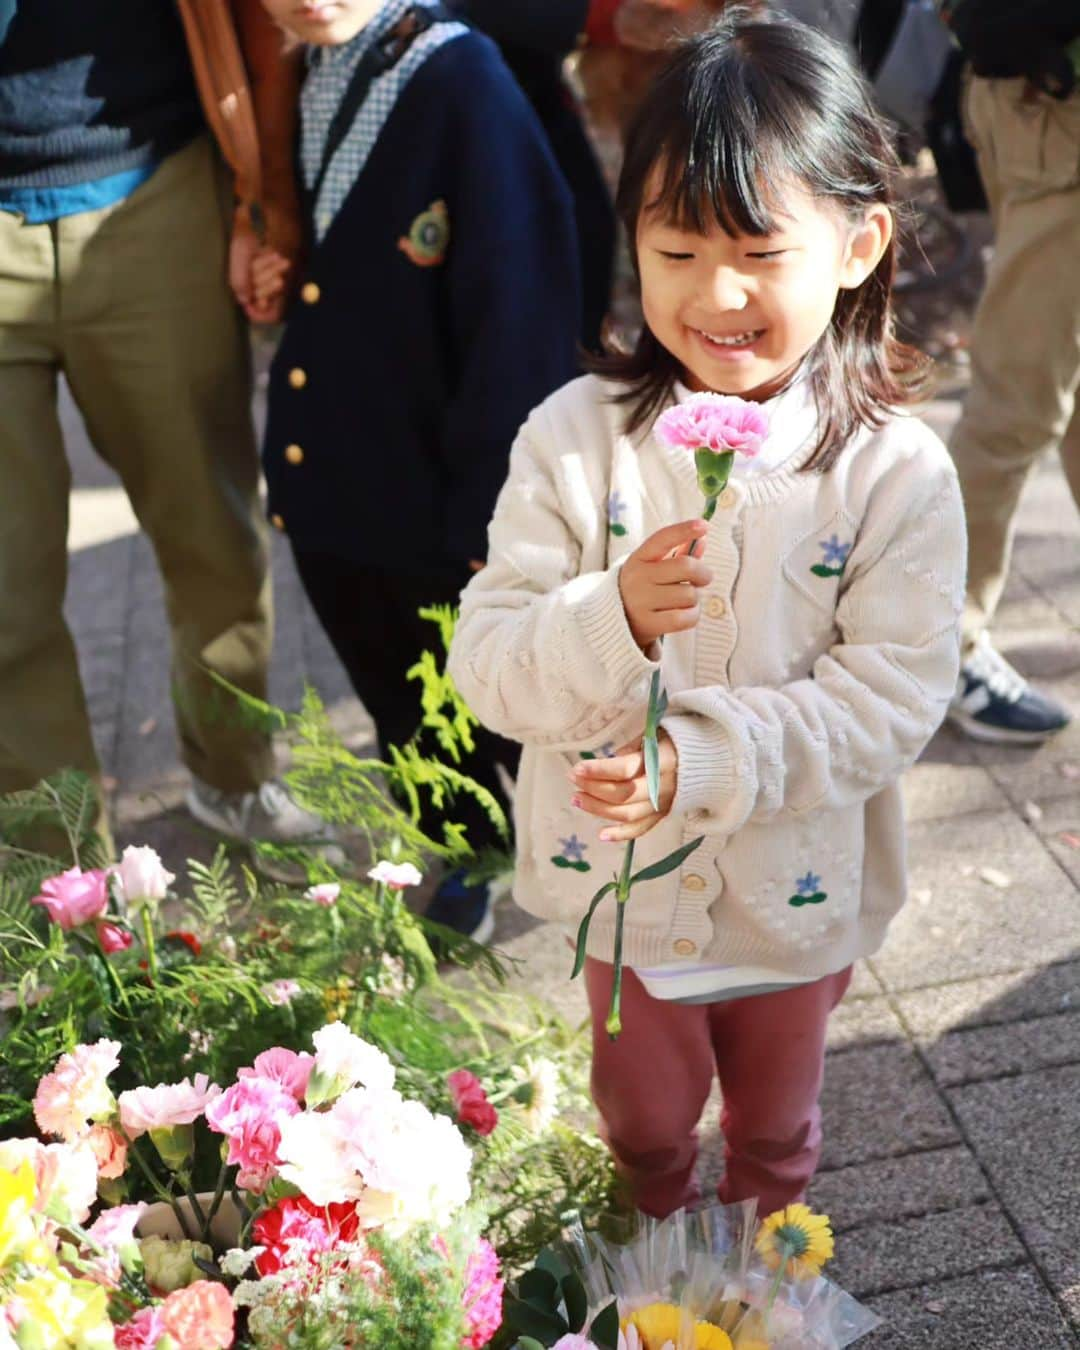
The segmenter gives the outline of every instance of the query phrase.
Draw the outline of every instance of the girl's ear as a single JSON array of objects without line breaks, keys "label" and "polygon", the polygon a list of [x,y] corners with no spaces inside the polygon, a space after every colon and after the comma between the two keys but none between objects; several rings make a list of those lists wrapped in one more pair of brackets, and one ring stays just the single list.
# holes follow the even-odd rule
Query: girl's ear
[{"label": "girl's ear", "polygon": [[893,236],[893,215],[885,205],[878,203],[867,208],[862,220],[852,228],[847,241],[841,267],[840,288],[845,289],[855,289],[871,275],[884,254]]}]

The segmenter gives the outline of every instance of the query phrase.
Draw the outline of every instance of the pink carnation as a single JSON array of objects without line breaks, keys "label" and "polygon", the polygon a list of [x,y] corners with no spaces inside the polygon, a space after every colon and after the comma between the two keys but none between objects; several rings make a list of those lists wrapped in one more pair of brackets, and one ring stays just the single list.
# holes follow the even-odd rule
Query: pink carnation
[{"label": "pink carnation", "polygon": [[314,1057],[306,1052],[297,1053],[282,1047],[275,1047],[256,1056],[253,1067],[240,1068],[238,1078],[262,1078],[281,1085],[297,1102],[303,1099],[314,1063]]},{"label": "pink carnation", "polygon": [[226,1288],[220,1283],[202,1280],[169,1294],[161,1310],[163,1332],[169,1334],[182,1350],[229,1350],[234,1341],[234,1312],[232,1300]]},{"label": "pink carnation", "polygon": [[301,993],[301,986],[297,981],[283,978],[279,978],[263,986],[262,992],[269,1002],[276,1006],[287,1006],[295,997]]},{"label": "pink carnation", "polygon": [[148,1130],[155,1130],[190,1124],[202,1114],[209,1103],[217,1099],[223,1090],[217,1085],[210,1083],[206,1074],[196,1074],[193,1081],[187,1078],[176,1084],[148,1087],[144,1086],[121,1093],[118,1099],[121,1122],[130,1139],[135,1139]]},{"label": "pink carnation", "polygon": [[482,1136],[491,1135],[498,1123],[498,1113],[489,1101],[485,1092],[477,1077],[466,1069],[459,1069],[448,1075],[448,1083],[460,1123],[470,1125]]},{"label": "pink carnation", "polygon": [[667,410],[658,417],[655,426],[656,436],[668,446],[693,452],[705,449],[720,453],[734,451],[750,458],[758,454],[768,433],[769,426],[768,417],[760,405],[736,397],[705,392],[691,395],[686,401]]},{"label": "pink carnation", "polygon": [[341,885],[337,883],[322,883],[308,888],[304,893],[304,898],[324,907],[328,908],[335,905],[340,895]]},{"label": "pink carnation", "polygon": [[227,1163],[240,1167],[236,1183],[243,1188],[261,1194],[280,1162],[281,1121],[300,1112],[296,1098],[278,1082],[260,1076],[241,1078],[206,1109],[206,1120],[211,1129],[228,1137]]},{"label": "pink carnation", "polygon": [[88,1278],[107,1287],[117,1287],[121,1283],[122,1271],[120,1248],[134,1242],[134,1229],[148,1207],[145,1202],[118,1206],[103,1211],[87,1231],[92,1240],[106,1250],[93,1256],[87,1264],[85,1272]]},{"label": "pink carnation", "polygon": [[167,1333],[163,1317],[163,1309],[159,1306],[150,1306],[140,1309],[130,1321],[114,1328],[116,1350],[155,1350],[159,1340]]},{"label": "pink carnation", "polygon": [[107,1125],[97,1124],[92,1127],[85,1137],[86,1142],[94,1153],[99,1177],[103,1179],[116,1179],[122,1176],[125,1170],[127,1153],[127,1142],[119,1131]]},{"label": "pink carnation", "polygon": [[419,885],[423,879],[422,875],[412,863],[395,864],[383,859],[373,868],[368,871],[367,876],[378,883],[385,884],[390,890],[398,890]]},{"label": "pink carnation", "polygon": [[57,1135],[69,1141],[81,1136],[90,1121],[109,1116],[115,1107],[114,1098],[105,1078],[119,1063],[120,1042],[102,1039],[91,1045],[79,1045],[71,1052],[61,1056],[52,1072],[41,1079],[34,1100],[33,1108],[36,1122],[42,1133]]},{"label": "pink carnation", "polygon": [[77,867],[43,881],[41,893],[30,902],[44,906],[53,922],[59,923],[62,929],[69,930],[92,921],[104,913],[109,900],[107,873],[99,868],[84,872]]},{"label": "pink carnation", "polygon": [[466,1321],[466,1334],[461,1344],[474,1350],[487,1345],[502,1324],[504,1282],[499,1276],[499,1261],[495,1250],[487,1240],[481,1239],[467,1262],[463,1299]]}]

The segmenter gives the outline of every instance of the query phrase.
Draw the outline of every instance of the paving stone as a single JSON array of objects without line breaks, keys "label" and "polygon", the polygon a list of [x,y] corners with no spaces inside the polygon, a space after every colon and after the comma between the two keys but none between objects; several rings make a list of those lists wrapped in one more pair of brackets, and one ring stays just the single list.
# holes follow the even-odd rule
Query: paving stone
[{"label": "paving stone", "polygon": [[1080,1064],[1080,1011],[1043,1018],[947,1033],[926,1052],[937,1082],[946,1086],[1030,1071],[1034,1069],[1072,1063]]},{"label": "paving stone", "polygon": [[[836,1233],[845,1233],[868,1224],[880,1224],[884,1216],[892,1219],[913,1218],[966,1207],[990,1199],[990,1192],[978,1163],[966,1147],[956,1146],[925,1151],[818,1173],[810,1187],[809,1203],[815,1208],[830,1215]],[[844,1248],[859,1238],[855,1232],[841,1244]]]},{"label": "paving stone", "polygon": [[989,1174],[1001,1200],[1020,1229],[1036,1260],[1080,1326],[1080,1209],[1077,1205],[1074,1179],[1080,1171],[1080,1066],[1073,1065],[950,1089],[948,1093],[969,1140]]},{"label": "paving stone", "polygon": [[[1080,888],[1080,780],[1065,780],[1069,781],[1073,790],[1068,796],[1052,797],[1038,802],[1042,816],[1033,826],[1046,847],[1076,886]],[[1075,763],[1080,774],[1080,754]],[[1072,761],[1064,761],[1071,765]]]},{"label": "paving stone", "polygon": [[1072,1350],[1076,1342],[1050,1294],[1030,1267],[985,1273],[869,1299],[867,1304],[884,1320],[884,1326],[858,1342],[859,1350]]},{"label": "paving stone", "polygon": [[877,997],[883,993],[883,986],[873,970],[872,961],[857,961],[854,966],[852,977],[844,1002],[848,1003],[860,997]]},{"label": "paving stone", "polygon": [[989,771],[977,762],[971,744],[948,725],[940,729],[920,759],[902,778],[902,787],[906,819],[910,822],[961,815],[972,812],[1008,809],[1009,801]]},{"label": "paving stone", "polygon": [[904,1029],[886,999],[879,997],[845,998],[829,1018],[827,1033],[827,1048],[831,1051],[845,1050],[855,1046],[885,1041],[904,1040]]},{"label": "paving stone", "polygon": [[945,1107],[909,1046],[888,1043],[828,1056],[822,1101],[824,1142],[821,1165],[828,1169],[909,1153],[914,1150],[957,1144],[958,1135]]},{"label": "paving stone", "polygon": [[857,1298],[905,1287],[966,1275],[1007,1262],[1019,1263],[1025,1259],[1023,1248],[999,1207],[991,1202],[946,1212],[861,1227],[838,1240],[836,1260],[830,1265],[829,1276]]},{"label": "paving stone", "polygon": [[[999,973],[1071,958],[1080,946],[1075,888],[1035,839],[1028,825],[1012,813],[988,813],[914,824],[910,830],[911,896],[929,891],[930,904],[908,903],[892,924],[885,946],[873,959],[874,970],[890,989],[902,990],[969,977]],[[975,868],[992,867],[1010,878],[1011,884],[1003,891],[981,879]]]},{"label": "paving stone", "polygon": [[1041,969],[1017,971],[1007,975],[966,980],[897,994],[897,1003],[904,1020],[921,1042],[930,1042],[952,1029],[1000,1024],[1080,1009],[1080,962],[1073,961],[1047,966]]}]

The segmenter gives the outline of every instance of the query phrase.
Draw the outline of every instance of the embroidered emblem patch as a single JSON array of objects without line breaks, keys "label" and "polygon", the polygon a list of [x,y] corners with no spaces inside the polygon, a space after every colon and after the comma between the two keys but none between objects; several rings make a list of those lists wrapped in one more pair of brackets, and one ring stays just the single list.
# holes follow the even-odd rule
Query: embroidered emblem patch
[{"label": "embroidered emblem patch", "polygon": [[827,894],[820,889],[822,878],[808,871],[806,875],[796,880],[797,893],[791,897],[788,902],[791,907],[798,907],[814,904],[819,904],[827,900]]},{"label": "embroidered emblem patch", "polygon": [[583,751],[579,752],[579,758],[583,760],[591,760],[600,757],[607,758],[611,758],[615,757],[616,749],[614,743],[609,741],[600,746],[596,751]]},{"label": "embroidered emblem patch", "polygon": [[609,530],[611,534],[617,537],[624,537],[627,533],[627,527],[622,523],[621,518],[626,509],[626,505],[618,493],[614,491],[608,499],[608,510]]},{"label": "embroidered emblem patch", "polygon": [[399,238],[398,247],[416,266],[429,267],[442,263],[445,259],[450,237],[450,227],[446,201],[438,200],[414,219],[407,235]]},{"label": "embroidered emblem patch", "polygon": [[819,547],[823,550],[823,561],[811,567],[811,572],[820,577],[829,577],[840,576],[843,572],[852,546],[851,543],[842,543],[834,532],[827,541],[820,541]]},{"label": "embroidered emblem patch", "polygon": [[591,870],[591,865],[582,857],[588,846],[577,838],[576,834],[572,834],[569,838],[559,838],[561,850],[559,854],[552,857],[551,861],[555,866],[585,872]]}]

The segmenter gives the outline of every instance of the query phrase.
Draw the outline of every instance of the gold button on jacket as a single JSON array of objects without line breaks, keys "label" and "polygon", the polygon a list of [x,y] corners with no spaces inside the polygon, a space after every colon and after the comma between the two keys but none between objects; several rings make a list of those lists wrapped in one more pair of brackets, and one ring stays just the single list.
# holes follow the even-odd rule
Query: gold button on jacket
[{"label": "gold button on jacket", "polygon": [[285,450],[285,457],[288,463],[295,466],[301,464],[304,458],[304,453],[302,449],[299,445],[294,443],[287,446]]},{"label": "gold button on jacket", "polygon": [[678,955],[683,956],[693,955],[697,949],[695,943],[691,940],[684,938],[676,941],[673,945],[674,950]]},{"label": "gold button on jacket", "polygon": [[307,282],[302,286],[300,294],[303,302],[310,305],[317,303],[320,298],[321,293],[320,288],[317,283],[311,282]]},{"label": "gold button on jacket", "polygon": [[307,373],[301,368],[297,367],[290,370],[288,376],[288,381],[292,388],[297,389],[303,388],[307,382]]}]

